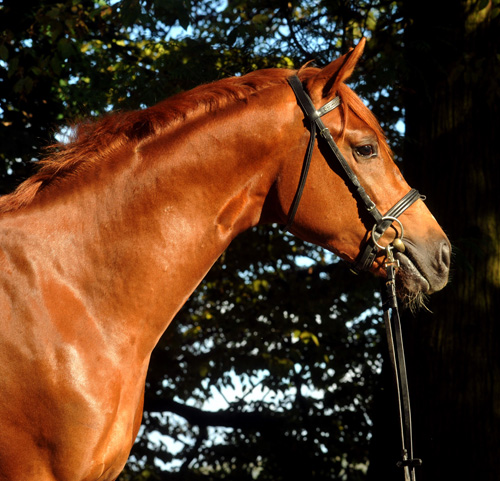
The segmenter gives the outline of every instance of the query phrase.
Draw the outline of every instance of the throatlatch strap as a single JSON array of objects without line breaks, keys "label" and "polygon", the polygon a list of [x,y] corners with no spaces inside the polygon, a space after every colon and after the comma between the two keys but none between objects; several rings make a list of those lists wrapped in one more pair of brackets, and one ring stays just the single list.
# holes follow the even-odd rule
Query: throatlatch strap
[{"label": "throatlatch strap", "polygon": [[284,232],[288,230],[293,222],[296,214],[305,185],[312,157],[313,149],[316,137],[316,124],[311,122],[310,129],[311,134],[303,165],[300,178],[298,187],[293,200],[291,206],[288,216],[288,221],[284,228]]}]

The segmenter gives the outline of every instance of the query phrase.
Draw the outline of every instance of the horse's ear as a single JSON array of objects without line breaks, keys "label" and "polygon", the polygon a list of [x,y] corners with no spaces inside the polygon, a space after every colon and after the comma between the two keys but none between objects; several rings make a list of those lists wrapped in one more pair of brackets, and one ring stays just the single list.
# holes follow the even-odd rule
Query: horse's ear
[{"label": "horse's ear", "polygon": [[348,79],[351,75],[357,63],[363,52],[366,41],[367,40],[363,37],[356,46],[347,53],[339,58],[333,61],[325,67],[307,82],[307,88],[313,101],[319,101],[323,99],[328,99],[334,96],[336,90],[338,85]]}]

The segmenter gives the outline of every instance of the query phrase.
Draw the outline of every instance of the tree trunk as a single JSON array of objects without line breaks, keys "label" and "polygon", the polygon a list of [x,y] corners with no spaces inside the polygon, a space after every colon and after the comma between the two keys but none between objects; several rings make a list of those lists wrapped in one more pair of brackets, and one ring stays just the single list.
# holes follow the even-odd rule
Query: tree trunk
[{"label": "tree trunk", "polygon": [[499,144],[500,112],[500,21],[498,2],[461,2],[457,0],[407,1],[403,2],[408,25],[405,34],[405,59],[408,63],[408,77],[406,85],[406,146],[403,168],[409,183],[428,195],[428,205],[449,236],[454,248],[454,262],[451,283],[440,293],[433,295],[428,305],[432,313],[405,314],[404,321],[415,437],[415,455],[425,462],[417,472],[418,481],[469,480],[498,481],[500,476],[500,249],[499,156],[495,149]]}]

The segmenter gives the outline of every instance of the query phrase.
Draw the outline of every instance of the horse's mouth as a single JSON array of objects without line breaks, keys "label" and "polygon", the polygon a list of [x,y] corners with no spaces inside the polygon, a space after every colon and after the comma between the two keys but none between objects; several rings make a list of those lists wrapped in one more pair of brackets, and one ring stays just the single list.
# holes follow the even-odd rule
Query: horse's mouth
[{"label": "horse's mouth", "polygon": [[407,251],[405,254],[398,252],[395,256],[400,263],[400,267],[398,271],[398,278],[400,279],[398,293],[403,302],[410,304],[422,304],[426,293],[427,295],[431,290],[431,285],[429,281],[422,272],[417,263]]}]

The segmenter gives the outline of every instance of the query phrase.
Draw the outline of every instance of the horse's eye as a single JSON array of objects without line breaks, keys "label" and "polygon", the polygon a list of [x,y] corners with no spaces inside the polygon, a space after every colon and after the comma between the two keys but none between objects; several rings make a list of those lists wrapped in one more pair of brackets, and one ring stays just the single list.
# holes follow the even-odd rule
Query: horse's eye
[{"label": "horse's eye", "polygon": [[376,155],[376,151],[373,145],[369,144],[365,145],[359,146],[354,149],[355,153],[360,157],[365,158],[365,159],[370,158]]}]

